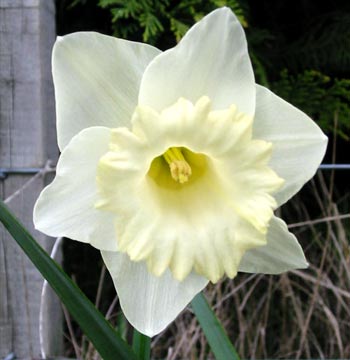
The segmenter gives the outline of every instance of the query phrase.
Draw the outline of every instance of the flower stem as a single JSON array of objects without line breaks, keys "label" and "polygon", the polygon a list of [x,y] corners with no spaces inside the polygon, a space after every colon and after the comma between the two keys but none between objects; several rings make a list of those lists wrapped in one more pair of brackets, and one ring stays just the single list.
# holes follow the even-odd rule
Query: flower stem
[{"label": "flower stem", "polygon": [[201,292],[191,301],[192,308],[195,314],[208,341],[210,347],[216,359],[219,360],[223,359],[228,360],[240,360],[240,358],[231,342],[221,324],[210,307],[205,297]]},{"label": "flower stem", "polygon": [[139,360],[149,360],[150,358],[150,352],[151,338],[147,336],[142,334],[135,329],[134,328],[133,336],[132,347],[137,356]]}]

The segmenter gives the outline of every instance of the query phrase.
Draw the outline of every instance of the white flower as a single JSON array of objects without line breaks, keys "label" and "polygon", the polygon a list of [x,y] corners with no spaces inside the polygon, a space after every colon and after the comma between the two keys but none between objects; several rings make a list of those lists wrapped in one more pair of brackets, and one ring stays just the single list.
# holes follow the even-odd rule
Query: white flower
[{"label": "white flower", "polygon": [[307,263],[296,238],[288,231],[285,223],[273,215],[273,211],[297,192],[314,174],[325,152],[327,139],[315,123],[300,111],[255,82],[243,30],[233,13],[226,7],[213,12],[192,27],[176,47],[163,53],[148,45],[121,40],[94,33],[78,33],[65,36],[56,42],[53,54],[53,72],[56,95],[58,141],[62,154],[58,163],[56,179],[41,193],[35,208],[34,221],[38,229],[51,236],[64,236],[90,244],[99,249],[114,281],[125,316],[140,331],[151,336],[163,330],[207,283],[208,279],[215,282],[225,274],[233,278],[238,271],[276,274],[290,269],[307,267]]}]

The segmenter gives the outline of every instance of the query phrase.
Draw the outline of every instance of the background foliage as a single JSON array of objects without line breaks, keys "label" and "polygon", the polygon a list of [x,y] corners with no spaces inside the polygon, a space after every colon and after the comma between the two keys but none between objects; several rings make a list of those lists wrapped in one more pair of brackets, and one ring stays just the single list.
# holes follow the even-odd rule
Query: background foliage
[{"label": "background foliage", "polygon": [[[318,1],[287,1],[209,0],[204,2],[200,0],[185,0],[181,1],[163,0],[98,0],[94,2],[85,0],[58,1],[62,11],[93,11],[93,8],[101,10],[100,15],[107,19],[102,31],[118,37],[151,44],[163,50],[175,45],[192,25],[206,14],[220,6],[228,6],[233,10],[246,30],[257,82],[270,88],[282,97],[303,110],[316,120],[327,131],[331,133],[334,128],[334,117],[337,116],[337,133],[345,139],[349,140],[350,120],[350,80],[348,79],[350,66],[350,3],[335,1],[331,4],[321,6]],[[81,29],[88,29],[91,19],[83,17],[80,21]],[[63,32],[75,30],[69,28],[69,24],[60,24],[63,28]],[[94,26],[99,27],[100,23],[96,21]]]},{"label": "background foliage", "polygon": [[[57,26],[59,35],[82,30],[92,30],[136,41],[143,41],[165,50],[175,45],[191,25],[218,6],[230,6],[245,28],[257,82],[270,88],[282,97],[310,115],[331,138],[326,161],[349,162],[350,118],[350,2],[338,0],[322,3],[317,0],[207,0],[138,0],[57,0]],[[349,220],[340,220],[340,213],[349,213],[350,176],[348,172],[339,174],[329,173],[321,174],[298,196],[282,208],[282,216],[293,226],[293,230],[301,241],[311,264],[309,271],[288,273],[281,276],[240,275],[233,281],[224,281],[208,289],[208,295],[216,305],[215,309],[229,332],[242,358],[350,358],[350,275]],[[90,269],[93,260],[103,269],[99,254],[84,245],[66,242],[66,269],[76,277],[86,293],[94,300],[97,291],[99,307],[112,318],[124,336],[128,335],[126,322],[118,311],[117,300],[111,303],[115,293],[109,279]],[[152,340],[152,349],[154,358],[181,359],[206,359],[210,356],[206,342],[191,314],[187,310],[164,334]],[[94,358],[93,348],[85,346],[87,359]],[[311,219],[321,217],[327,220],[314,224]],[[79,339],[79,328],[76,334],[70,334]],[[82,338],[82,347],[87,344]]]}]

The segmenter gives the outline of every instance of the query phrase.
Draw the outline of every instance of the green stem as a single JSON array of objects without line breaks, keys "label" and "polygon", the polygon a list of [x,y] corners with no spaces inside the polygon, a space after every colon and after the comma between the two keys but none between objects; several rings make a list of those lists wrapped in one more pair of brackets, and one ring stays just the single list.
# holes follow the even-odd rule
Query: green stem
[{"label": "green stem", "polygon": [[234,347],[230,341],[225,331],[219,321],[210,307],[206,299],[202,293],[200,293],[191,301],[192,308],[195,314],[208,341],[210,347],[213,353],[217,360],[240,360],[239,356],[236,351]]},{"label": "green stem", "polygon": [[138,357],[139,360],[149,360],[150,358],[150,352],[151,338],[147,336],[142,334],[135,329],[134,328],[133,336],[133,340],[132,347],[134,351]]}]

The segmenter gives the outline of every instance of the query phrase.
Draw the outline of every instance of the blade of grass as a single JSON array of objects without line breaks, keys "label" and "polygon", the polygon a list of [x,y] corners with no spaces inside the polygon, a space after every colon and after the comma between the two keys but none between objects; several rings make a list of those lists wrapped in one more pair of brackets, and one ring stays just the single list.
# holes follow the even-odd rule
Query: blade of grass
[{"label": "blade of grass", "polygon": [[202,293],[200,293],[191,301],[192,308],[195,314],[208,341],[210,347],[215,357],[219,360],[223,359],[228,360],[240,360],[240,359],[234,347],[228,338],[222,326],[212,310],[211,309],[206,299]]},{"label": "blade of grass", "polygon": [[137,355],[139,360],[149,360],[150,358],[150,350],[151,338],[147,336],[142,334],[135,329],[134,328],[133,335],[133,339],[132,346],[134,351]]},{"label": "blade of grass", "polygon": [[83,293],[63,271],[60,267],[43,249],[7,208],[1,200],[0,202],[0,220],[8,231],[48,282],[60,298],[68,310],[78,323],[83,331],[93,344],[103,359],[108,360],[122,359],[129,360],[135,360],[137,359],[131,348],[119,337],[112,327]]}]

